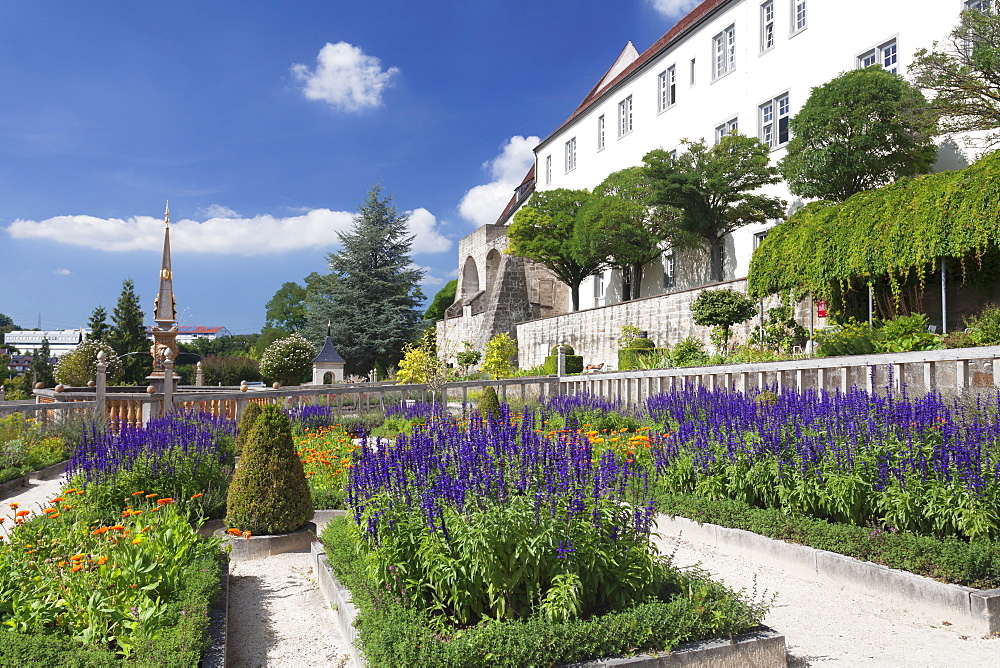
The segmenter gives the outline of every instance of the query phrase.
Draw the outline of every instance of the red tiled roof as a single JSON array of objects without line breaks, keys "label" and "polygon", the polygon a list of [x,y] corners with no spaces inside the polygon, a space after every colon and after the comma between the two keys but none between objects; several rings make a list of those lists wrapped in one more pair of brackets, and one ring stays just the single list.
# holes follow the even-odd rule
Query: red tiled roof
[{"label": "red tiled roof", "polygon": [[535,165],[532,164],[522,181],[516,189],[514,194],[498,218],[494,225],[503,225],[505,220],[509,217],[521,202],[529,196],[534,189],[535,171]]},{"label": "red tiled roof", "polygon": [[599,89],[600,81],[587,95],[570,116],[553,132],[541,142],[539,146],[544,144],[584,111],[601,98],[603,94],[633,74],[695,24],[718,7],[724,4],[730,0],[705,0],[682,18],[659,39],[648,48],[632,63],[607,84]]}]

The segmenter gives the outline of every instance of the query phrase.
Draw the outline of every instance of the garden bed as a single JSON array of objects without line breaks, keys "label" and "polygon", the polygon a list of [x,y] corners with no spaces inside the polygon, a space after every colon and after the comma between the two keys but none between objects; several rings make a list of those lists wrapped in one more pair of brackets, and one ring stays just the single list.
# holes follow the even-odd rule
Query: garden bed
[{"label": "garden bed", "polygon": [[31,480],[47,480],[57,476],[62,475],[65,471],[69,460],[47,466],[39,470],[28,472],[15,478],[0,482],[0,498],[7,496],[28,485]]}]

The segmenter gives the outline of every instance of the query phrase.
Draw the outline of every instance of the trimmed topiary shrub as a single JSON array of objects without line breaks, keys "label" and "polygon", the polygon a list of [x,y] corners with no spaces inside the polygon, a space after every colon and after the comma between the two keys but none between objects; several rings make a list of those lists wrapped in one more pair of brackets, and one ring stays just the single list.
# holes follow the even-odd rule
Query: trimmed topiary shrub
[{"label": "trimmed topiary shrub", "polygon": [[229,527],[259,535],[269,535],[293,532],[301,527],[314,516],[311,496],[302,465],[294,446],[289,420],[281,409],[273,405],[263,406],[245,439],[240,463],[235,472],[229,488],[226,520]]},{"label": "trimmed topiary shrub", "polygon": [[656,347],[654,342],[647,338],[635,338],[630,341],[627,346],[618,352],[618,370],[630,370],[640,368],[642,361],[652,358],[655,354]]},{"label": "trimmed topiary shrub", "polygon": [[248,436],[257,418],[261,412],[261,405],[250,401],[245,408],[238,425],[236,437],[234,443],[234,451],[237,456],[241,455]]},{"label": "trimmed topiary shrub", "polygon": [[[575,374],[582,373],[583,369],[583,357],[575,354],[575,350],[570,345],[565,345],[566,365],[566,374]],[[545,357],[544,370],[547,375],[553,375],[557,373],[558,369],[558,351],[559,345],[552,348],[549,356]]]},{"label": "trimmed topiary shrub", "polygon": [[484,418],[497,419],[500,415],[500,403],[495,388],[491,386],[487,386],[484,391],[478,406],[480,415]]}]

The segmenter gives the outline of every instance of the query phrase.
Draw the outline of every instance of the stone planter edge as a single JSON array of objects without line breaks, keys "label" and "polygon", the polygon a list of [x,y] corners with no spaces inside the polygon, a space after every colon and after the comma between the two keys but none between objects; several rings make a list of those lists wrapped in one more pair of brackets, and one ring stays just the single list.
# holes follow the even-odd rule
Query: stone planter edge
[{"label": "stone planter edge", "polygon": [[229,611],[229,580],[232,568],[232,563],[227,557],[225,566],[220,575],[221,595],[217,601],[213,603],[209,611],[210,623],[209,630],[210,644],[203,654],[200,665],[204,668],[225,668],[227,661],[228,617]]},{"label": "stone planter edge", "polygon": [[688,518],[658,515],[656,532],[669,527],[672,533],[680,532],[685,539],[728,549],[732,552],[764,564],[780,563],[783,568],[810,578],[835,584],[858,592],[876,596],[903,611],[915,614],[935,624],[947,621],[959,628],[984,635],[1000,632],[1000,589],[982,590],[940,582],[908,572],[828,551],[769,538],[749,531],[694,521]]},{"label": "stone planter edge", "polygon": [[66,460],[36,471],[30,472],[23,475],[0,484],[0,498],[7,496],[12,492],[26,486],[33,479],[41,479],[46,480],[50,479],[55,475],[59,475],[64,473],[70,461]]},{"label": "stone planter edge", "polygon": [[[762,629],[735,637],[732,641],[717,639],[688,643],[679,646],[672,652],[657,656],[645,654],[629,657],[612,657],[565,665],[561,668],[608,668],[621,666],[627,668],[713,668],[724,665],[787,666],[785,637],[768,628]],[[357,610],[351,600],[349,591],[340,584],[327,561],[325,551],[321,543],[315,542],[311,547],[313,563],[321,591],[331,605],[343,637],[348,640],[351,650],[351,667],[363,668],[367,665],[356,646],[357,630],[354,626]]]}]

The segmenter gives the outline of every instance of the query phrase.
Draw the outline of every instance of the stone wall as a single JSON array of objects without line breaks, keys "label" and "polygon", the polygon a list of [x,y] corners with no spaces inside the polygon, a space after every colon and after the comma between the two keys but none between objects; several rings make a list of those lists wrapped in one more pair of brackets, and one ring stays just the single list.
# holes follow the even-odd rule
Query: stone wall
[{"label": "stone wall", "polygon": [[[551,347],[561,342],[572,345],[577,355],[583,355],[585,364],[605,364],[605,369],[617,368],[618,339],[624,325],[632,325],[648,332],[648,336],[659,346],[671,346],[690,336],[701,339],[710,350],[711,328],[694,325],[691,313],[691,305],[703,289],[731,288],[745,293],[747,284],[745,278],[710,285],[557,316],[519,323],[516,327],[520,368],[530,368],[542,364]],[[735,326],[732,331],[731,344],[745,341],[757,323],[757,319]],[[796,307],[796,320],[808,328],[810,324],[810,305],[805,301]],[[779,304],[773,299],[764,302],[765,311]],[[813,323],[817,329],[825,324],[825,319],[816,318]]]}]

